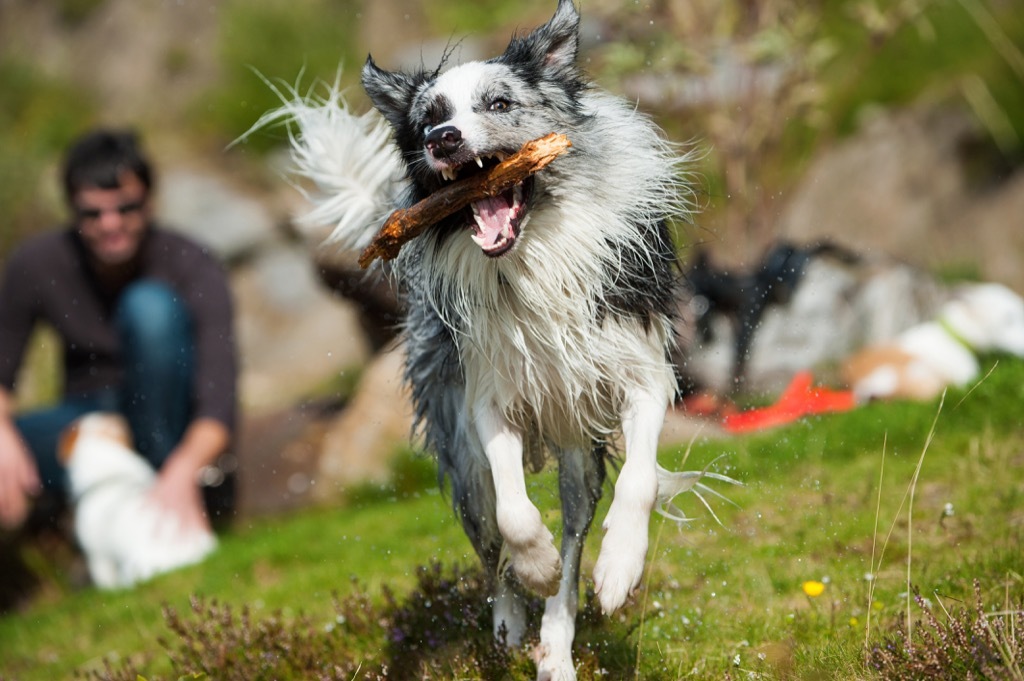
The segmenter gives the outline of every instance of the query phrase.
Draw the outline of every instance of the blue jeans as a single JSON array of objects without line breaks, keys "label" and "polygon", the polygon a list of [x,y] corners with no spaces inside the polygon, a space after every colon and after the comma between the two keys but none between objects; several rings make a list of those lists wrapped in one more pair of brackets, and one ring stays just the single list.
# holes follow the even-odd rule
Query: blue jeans
[{"label": "blue jeans", "polygon": [[41,481],[46,489],[60,491],[65,490],[65,473],[57,458],[57,445],[60,432],[79,416],[92,411],[116,411],[124,415],[132,428],[136,449],[158,469],[182,437],[191,418],[191,388],[194,360],[192,325],[188,310],[175,292],[162,282],[141,280],[127,287],[120,297],[115,312],[115,324],[121,341],[123,378],[120,386],[80,398],[68,398],[53,407],[26,413],[16,419],[16,426],[36,459]]}]

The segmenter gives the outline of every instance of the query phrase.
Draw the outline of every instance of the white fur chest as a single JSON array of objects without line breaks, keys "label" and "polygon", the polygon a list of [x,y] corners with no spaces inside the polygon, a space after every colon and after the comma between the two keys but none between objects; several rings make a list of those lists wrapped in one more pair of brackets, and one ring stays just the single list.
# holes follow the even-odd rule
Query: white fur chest
[{"label": "white fur chest", "polygon": [[593,224],[601,219],[594,209],[573,206],[561,209],[549,208],[535,211],[515,252],[499,260],[486,259],[468,236],[457,235],[427,257],[428,284],[445,315],[456,317],[448,320],[451,327],[460,330],[456,338],[466,379],[468,406],[485,402],[496,405],[511,421],[525,427],[537,427],[545,438],[567,446],[580,444],[615,431],[621,420],[621,399],[626,390],[638,386],[670,394],[674,389],[674,375],[665,355],[673,334],[668,319],[658,319],[646,330],[639,319],[600,312],[614,272],[607,272],[609,241],[593,236],[603,231]]}]

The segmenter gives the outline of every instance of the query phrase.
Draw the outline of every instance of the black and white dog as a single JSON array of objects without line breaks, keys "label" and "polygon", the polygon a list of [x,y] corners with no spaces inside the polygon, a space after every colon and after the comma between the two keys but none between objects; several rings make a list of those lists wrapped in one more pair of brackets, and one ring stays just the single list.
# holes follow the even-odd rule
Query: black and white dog
[{"label": "black and white dog", "polygon": [[[622,606],[641,580],[648,546],[649,515],[684,490],[712,492],[699,481],[705,476],[731,482],[727,477],[706,472],[670,473],[656,463],[659,432],[677,386],[672,365],[674,292],[678,276],[675,251],[667,220],[688,213],[691,194],[683,178],[686,160],[632,104],[590,86],[577,66],[579,16],[572,0],[560,0],[554,18],[530,34],[513,38],[504,54],[485,62],[469,62],[444,71],[388,72],[369,59],[362,70],[362,84],[386,124],[375,113],[353,116],[335,86],[324,99],[295,98],[259,122],[291,121],[293,156],[298,174],[315,182],[323,195],[306,221],[336,225],[333,238],[349,249],[365,247],[390,211],[416,202],[450,182],[505,158],[526,142],[552,132],[566,133],[573,146],[569,153],[507,193],[485,199],[431,227],[404,247],[392,266],[406,302],[407,380],[411,383],[418,428],[451,484],[454,507],[485,568],[497,577],[493,627],[515,645],[523,640],[526,614],[522,586],[547,597],[536,656],[540,679],[575,679],[572,655],[582,546],[603,488],[607,452],[622,438],[625,456],[604,525],[605,535],[593,575],[601,607],[609,613]],[[524,468],[557,459],[563,520],[561,552],[527,493]]]}]

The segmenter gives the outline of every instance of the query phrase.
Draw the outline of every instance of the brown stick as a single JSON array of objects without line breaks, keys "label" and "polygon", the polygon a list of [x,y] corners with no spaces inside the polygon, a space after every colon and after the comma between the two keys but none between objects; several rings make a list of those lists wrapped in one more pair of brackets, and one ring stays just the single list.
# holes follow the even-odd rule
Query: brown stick
[{"label": "brown stick", "polygon": [[477,200],[497,195],[509,189],[545,167],[571,147],[571,143],[564,134],[551,133],[543,137],[526,143],[522,149],[492,168],[445,186],[409,208],[394,211],[385,222],[371,243],[360,255],[358,262],[362,268],[366,268],[377,258],[389,260],[397,256],[402,245],[422,233],[425,229]]}]

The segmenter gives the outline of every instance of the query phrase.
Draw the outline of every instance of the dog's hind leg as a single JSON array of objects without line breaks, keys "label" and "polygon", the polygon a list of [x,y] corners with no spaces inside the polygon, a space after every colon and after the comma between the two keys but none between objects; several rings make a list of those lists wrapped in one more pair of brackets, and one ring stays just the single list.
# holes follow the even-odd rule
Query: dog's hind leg
[{"label": "dog's hind leg", "polygon": [[508,422],[494,406],[478,405],[474,412],[476,429],[490,465],[495,495],[495,517],[513,570],[524,586],[546,597],[557,593],[560,579],[561,561],[551,533],[544,524],[539,511],[527,496],[523,459],[523,434]]},{"label": "dog's hind leg", "polygon": [[591,451],[570,450],[561,452],[559,458],[559,484],[563,521],[563,532],[561,549],[562,573],[558,594],[547,599],[541,625],[540,644],[537,654],[538,681],[568,681],[576,678],[572,655],[572,646],[575,634],[575,620],[578,608],[580,564],[584,542],[601,495],[605,472],[605,447],[599,444]]},{"label": "dog's hind leg", "polygon": [[481,462],[464,462],[458,472],[450,471],[456,500],[456,507],[464,529],[494,586],[493,624],[495,638],[504,641],[508,646],[517,647],[522,643],[526,628],[526,606],[524,598],[514,576],[500,570],[502,539],[496,523],[494,490],[489,471]]},{"label": "dog's hind leg", "polygon": [[469,442],[459,439],[465,449],[460,449],[460,455],[470,451],[470,456],[461,456],[457,466],[444,457],[445,472],[451,481],[455,507],[465,532],[482,563],[494,590],[494,605],[493,618],[495,638],[502,640],[510,646],[517,647],[522,643],[526,628],[526,606],[521,590],[513,575],[500,571],[502,539],[497,526],[494,489],[490,471],[487,467],[482,452],[477,456],[471,448],[480,446],[474,441]]},{"label": "dog's hind leg", "polygon": [[485,570],[494,598],[494,637],[503,638],[510,646],[519,646],[526,627],[526,608],[514,584],[514,577],[500,571],[502,540],[497,524],[493,481],[482,447],[474,429],[468,426],[464,411],[454,406],[464,404],[461,391],[436,390],[430,404],[429,438],[437,453],[441,477],[449,479],[454,509]]},{"label": "dog's hind leg", "polygon": [[[455,346],[447,328],[435,317],[429,315],[408,327],[418,332],[410,334],[407,378],[412,386],[418,421],[428,446],[437,453],[440,477],[450,480],[454,509],[483,565],[494,593],[494,634],[513,647],[521,644],[526,628],[526,609],[522,590],[510,572],[501,570],[501,562],[503,539],[498,527],[494,481],[477,426],[473,426],[465,408],[466,401],[461,366],[455,354]],[[430,311],[429,306],[411,306],[414,311]]]},{"label": "dog's hind leg", "polygon": [[507,572],[498,576],[498,583],[494,598],[493,615],[493,629],[495,638],[511,647],[518,647],[522,644],[526,629],[527,619],[526,600],[514,577]]},{"label": "dog's hind leg", "polygon": [[657,444],[668,403],[668,397],[637,389],[627,393],[623,406],[622,430],[625,441],[626,457],[615,485],[613,501],[603,524],[605,535],[594,571],[595,588],[604,613],[611,613],[620,607],[639,583],[642,576],[648,545],[648,531],[650,515],[656,500],[658,484],[657,475]]}]

